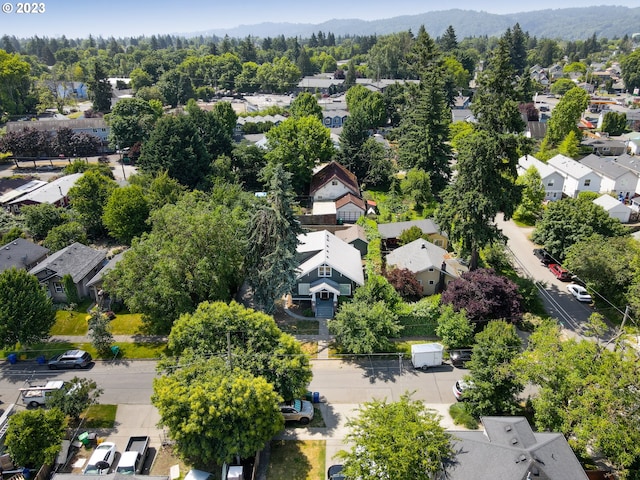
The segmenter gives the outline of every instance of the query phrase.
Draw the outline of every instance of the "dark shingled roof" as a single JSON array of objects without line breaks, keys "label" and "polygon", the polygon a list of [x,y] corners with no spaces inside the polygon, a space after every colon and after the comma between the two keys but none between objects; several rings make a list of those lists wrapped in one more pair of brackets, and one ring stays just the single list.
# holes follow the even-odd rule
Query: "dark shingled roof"
[{"label": "dark shingled roof", "polygon": [[106,259],[105,252],[96,250],[77,242],[53,254],[44,260],[29,272],[35,275],[48,269],[60,277],[70,274],[73,279],[74,283],[78,283],[88,275],[90,271]]},{"label": "dark shingled roof", "polygon": [[310,191],[311,195],[325,185],[334,178],[340,181],[356,195],[360,197],[360,192],[357,177],[343,166],[336,162],[332,161],[314,175],[311,182]]},{"label": "dark shingled roof", "polygon": [[19,269],[24,268],[32,264],[48,254],[50,250],[25,239],[19,238],[1,247],[0,254],[0,272],[10,269],[11,267],[15,267]]}]

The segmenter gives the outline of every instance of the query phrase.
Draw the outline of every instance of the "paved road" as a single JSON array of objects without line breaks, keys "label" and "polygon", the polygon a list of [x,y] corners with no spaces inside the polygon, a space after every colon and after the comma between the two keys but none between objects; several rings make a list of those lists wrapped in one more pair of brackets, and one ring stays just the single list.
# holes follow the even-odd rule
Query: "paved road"
[{"label": "paved road", "polygon": [[500,214],[496,220],[497,225],[508,238],[507,247],[514,254],[515,266],[519,273],[536,281],[540,287],[539,292],[548,313],[562,324],[568,336],[580,336],[583,332],[584,325],[594,310],[589,306],[576,300],[566,289],[567,283],[559,280],[533,255],[532,250],[537,247],[529,238],[534,228],[520,228],[512,221],[505,222]]}]

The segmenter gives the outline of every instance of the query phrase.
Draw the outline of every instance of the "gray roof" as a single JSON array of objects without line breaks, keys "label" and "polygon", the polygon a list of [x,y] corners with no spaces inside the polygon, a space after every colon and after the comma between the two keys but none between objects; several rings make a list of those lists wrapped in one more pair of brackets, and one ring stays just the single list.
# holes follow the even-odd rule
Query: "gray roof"
[{"label": "gray roof", "polygon": [[361,225],[354,224],[348,228],[336,231],[335,234],[337,237],[349,244],[358,239],[362,240],[363,242],[368,243],[365,230]]},{"label": "gray roof", "polygon": [[48,254],[50,250],[23,238],[19,238],[1,247],[0,254],[0,272],[10,269],[11,267],[24,268],[29,265]]},{"label": "gray roof", "polygon": [[321,78],[311,77],[305,77],[300,80],[297,86],[299,88],[329,88],[332,86],[342,85],[345,80],[343,79]]},{"label": "gray roof", "polygon": [[525,417],[481,417],[485,431],[476,431],[452,432],[454,443],[455,457],[445,465],[447,480],[464,480],[471,479],[478,480],[501,479],[524,480],[528,478],[537,478],[541,480],[586,480],[588,477],[563,435],[559,433],[533,432]]},{"label": "gray roof", "polygon": [[123,257],[124,253],[125,252],[121,252],[110,259],[96,274],[87,284],[88,288],[89,287],[103,280],[105,274],[112,270]]},{"label": "gray roof", "polygon": [[394,250],[386,256],[386,262],[389,266],[393,266],[402,269],[407,269],[416,274],[427,270],[431,268],[440,272],[443,263],[446,263],[446,273],[453,277],[457,277],[462,273],[457,270],[457,262],[454,262],[449,253],[442,248],[435,245],[424,239],[418,239]]},{"label": "gray roof", "polygon": [[633,156],[626,154],[616,157],[614,160],[616,163],[631,171],[635,173],[640,174],[640,157]]},{"label": "gray roof", "polygon": [[37,189],[25,194],[10,202],[9,205],[29,203],[45,203],[54,204],[66,197],[69,191],[76,183],[83,173],[74,173],[56,179]]},{"label": "gray roof", "polygon": [[590,154],[579,161],[581,163],[587,166],[597,173],[611,179],[616,179],[628,173],[629,169],[615,162],[615,157],[602,157],[594,154]]},{"label": "gray roof", "polygon": [[413,226],[419,227],[423,233],[428,235],[430,234],[439,233],[444,235],[440,230],[439,226],[431,219],[425,219],[421,220],[417,220],[382,224],[378,224],[378,229],[383,239],[392,238],[398,238],[402,232],[407,230]]},{"label": "gray roof", "polygon": [[6,132],[20,131],[26,128],[34,129],[40,131],[55,131],[62,128],[69,128],[73,130],[107,128],[109,128],[103,118],[80,118],[76,119],[55,120],[37,121],[33,121],[27,122],[23,121],[19,122],[8,122],[6,125]]},{"label": "gray roof", "polygon": [[1,196],[0,197],[0,205],[4,204],[21,196],[28,193],[33,191],[45,185],[47,185],[47,181],[37,180],[31,180],[8,191]]},{"label": "gray roof", "polygon": [[74,283],[78,283],[88,275],[90,271],[103,262],[106,257],[105,252],[97,250],[77,242],[53,254],[44,260],[29,272],[35,275],[49,269],[56,276],[61,277],[69,273],[73,279]]}]

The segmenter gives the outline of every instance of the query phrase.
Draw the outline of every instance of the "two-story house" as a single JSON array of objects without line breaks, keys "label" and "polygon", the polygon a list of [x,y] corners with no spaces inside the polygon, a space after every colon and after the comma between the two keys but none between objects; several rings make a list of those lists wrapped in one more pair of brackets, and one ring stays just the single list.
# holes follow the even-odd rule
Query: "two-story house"
[{"label": "two-story house", "polygon": [[601,177],[590,168],[564,155],[558,154],[546,163],[552,167],[564,177],[563,192],[567,197],[575,198],[582,191],[600,192]]},{"label": "two-story house", "polygon": [[590,168],[595,172],[600,175],[601,179],[600,193],[610,193],[627,200],[636,192],[639,176],[631,170],[617,163],[613,157],[601,157],[595,154],[591,154],[581,159],[580,163]]},{"label": "two-story house", "polygon": [[517,168],[519,176],[524,175],[528,169],[532,167],[536,169],[540,175],[542,184],[545,190],[545,201],[553,201],[560,200],[562,196],[564,181],[564,176],[553,168],[531,155],[525,155],[518,160],[518,166]]}]

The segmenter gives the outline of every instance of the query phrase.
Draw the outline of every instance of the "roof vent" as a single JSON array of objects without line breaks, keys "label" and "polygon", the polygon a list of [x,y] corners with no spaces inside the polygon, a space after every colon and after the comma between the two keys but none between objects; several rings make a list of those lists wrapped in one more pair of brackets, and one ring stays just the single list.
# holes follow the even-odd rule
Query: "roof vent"
[{"label": "roof vent", "polygon": [[511,440],[511,444],[514,445],[518,444],[518,439],[516,438],[512,438]]},{"label": "roof vent", "polygon": [[512,429],[511,425],[507,425],[506,427],[505,425],[505,431],[510,432]]}]

